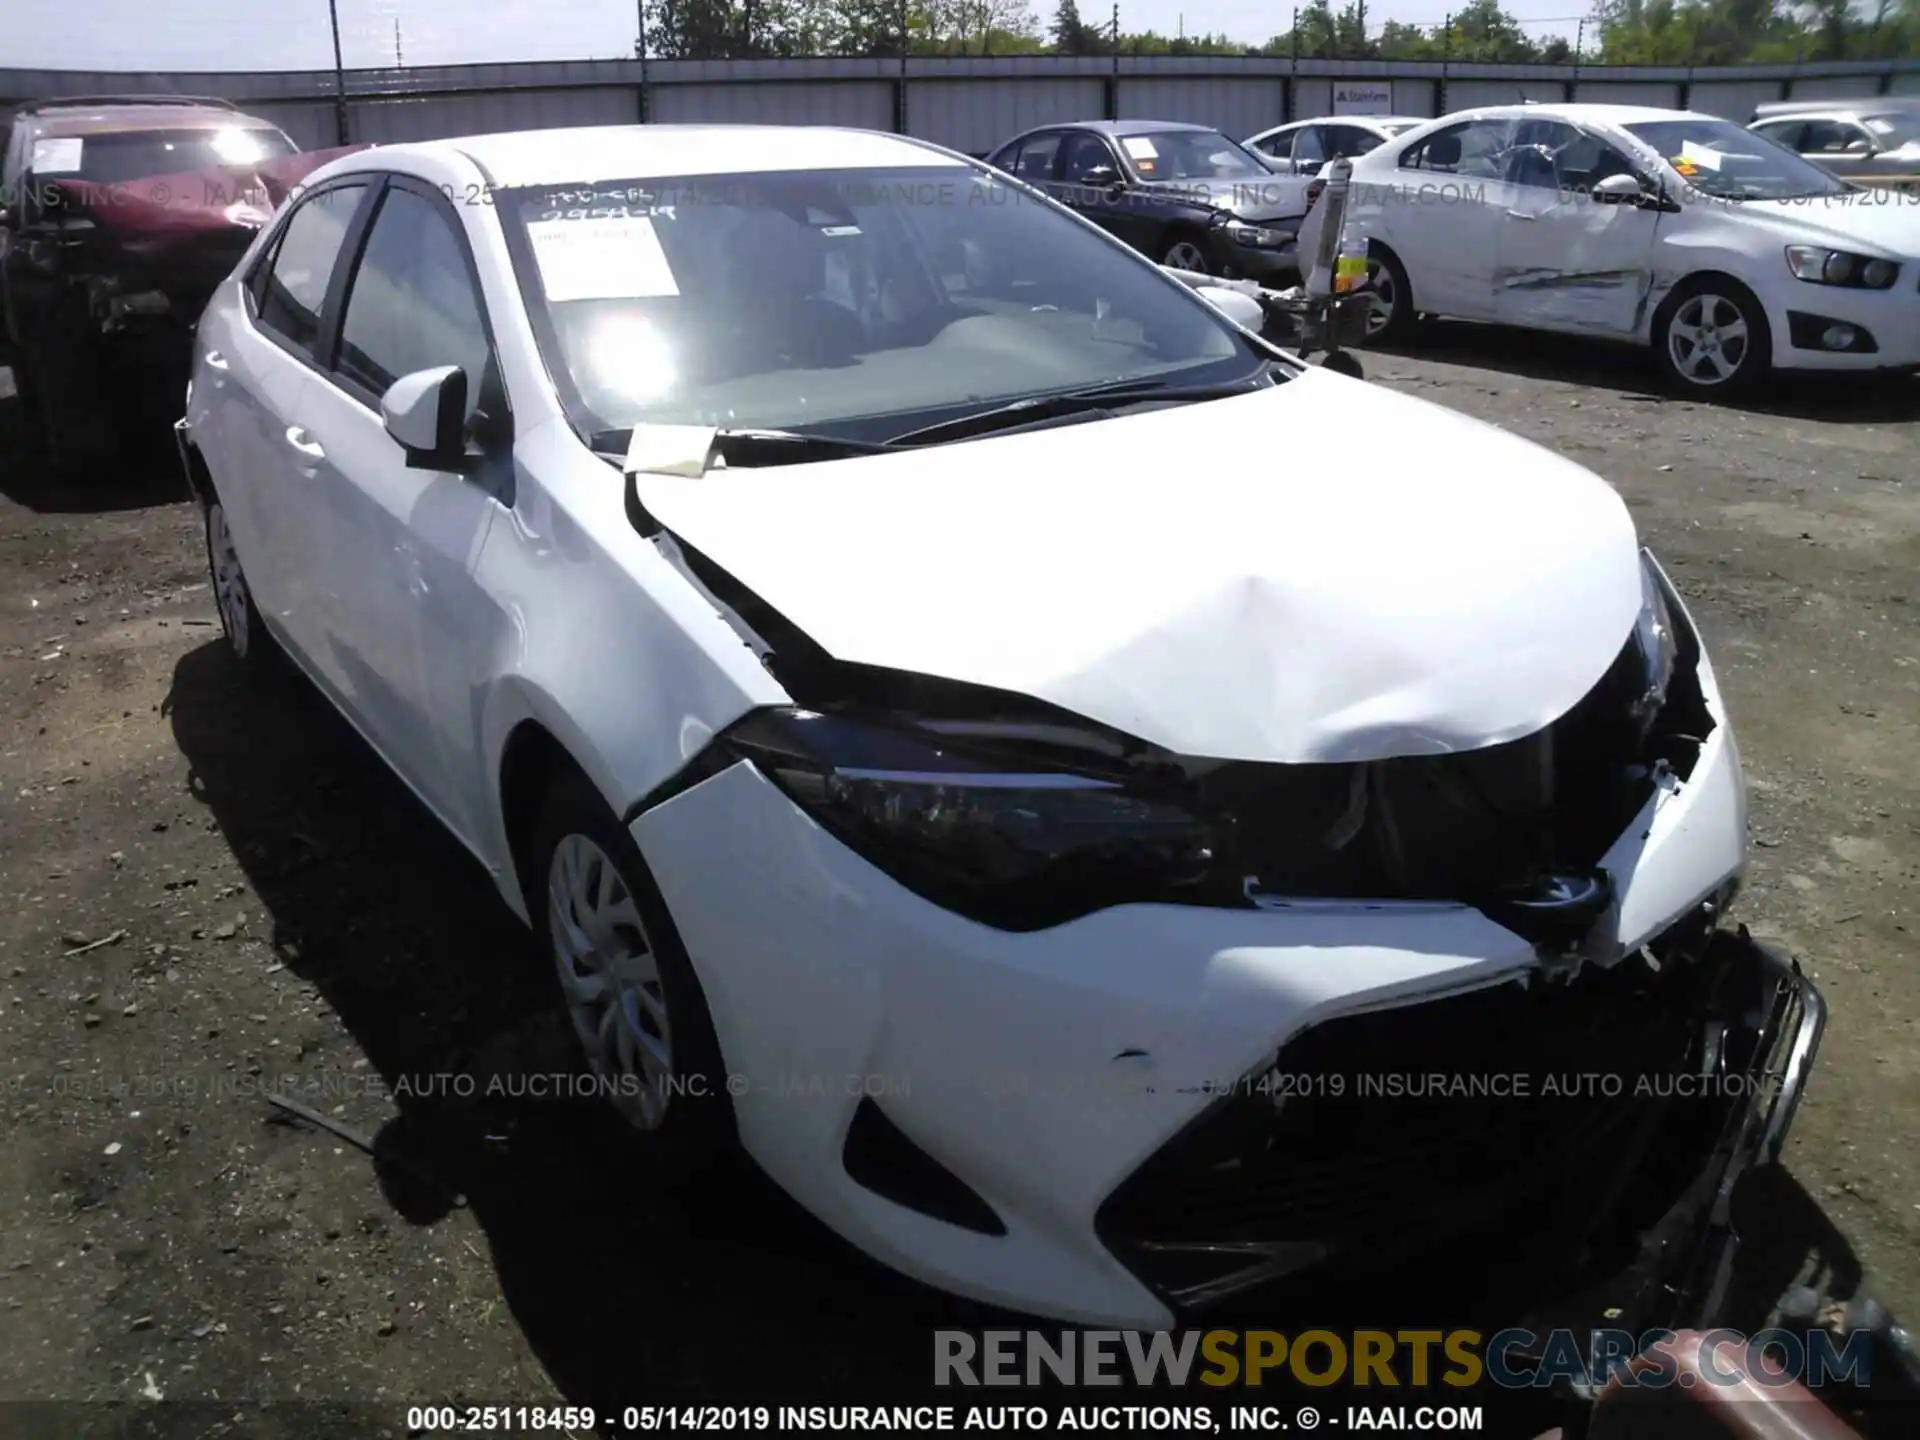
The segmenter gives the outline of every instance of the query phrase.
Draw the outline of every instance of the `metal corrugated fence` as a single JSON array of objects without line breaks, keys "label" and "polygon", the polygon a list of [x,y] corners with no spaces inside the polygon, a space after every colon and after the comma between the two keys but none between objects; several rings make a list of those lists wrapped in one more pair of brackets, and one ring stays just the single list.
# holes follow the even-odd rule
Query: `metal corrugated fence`
[{"label": "metal corrugated fence", "polygon": [[1292,118],[1330,112],[1336,82],[1359,80],[1388,85],[1395,112],[1428,115],[1478,104],[1576,99],[1687,107],[1745,122],[1756,104],[1789,98],[1920,93],[1920,60],[1720,68],[1447,64],[1435,62],[1316,61],[1208,56],[1096,57],[1002,57],[713,61],[588,61],[350,71],[147,73],[0,70],[0,102],[73,94],[170,92],[220,95],[280,124],[304,147],[438,138],[488,131],[650,121],[821,124],[903,131],[962,151],[981,152],[1023,128],[1056,121],[1111,116],[1195,121],[1240,137]]}]

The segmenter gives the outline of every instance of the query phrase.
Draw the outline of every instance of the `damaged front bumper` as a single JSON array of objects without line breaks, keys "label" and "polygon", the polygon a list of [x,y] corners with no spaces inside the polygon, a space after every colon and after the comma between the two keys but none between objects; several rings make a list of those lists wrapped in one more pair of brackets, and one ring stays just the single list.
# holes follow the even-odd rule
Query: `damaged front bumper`
[{"label": "damaged front bumper", "polygon": [[[1330,1282],[1365,1324],[1415,1301],[1404,1276],[1417,1268],[1434,1301],[1456,1311],[1465,1295],[1484,1307],[1481,1324],[1545,1338],[1556,1328],[1677,1329],[1719,1322],[1736,1246],[1730,1203],[1741,1176],[1778,1158],[1816,1054],[1826,1013],[1819,993],[1795,964],[1707,915],[1674,928],[1639,961],[1539,994],[1507,987],[1331,1021],[1295,1039],[1265,1074],[1248,1076],[1107,1199],[1097,1220],[1103,1238],[1180,1314],[1250,1303],[1266,1316],[1311,1306],[1318,1322]],[[1527,1368],[1524,1344],[1509,1351],[1509,1368]]]}]

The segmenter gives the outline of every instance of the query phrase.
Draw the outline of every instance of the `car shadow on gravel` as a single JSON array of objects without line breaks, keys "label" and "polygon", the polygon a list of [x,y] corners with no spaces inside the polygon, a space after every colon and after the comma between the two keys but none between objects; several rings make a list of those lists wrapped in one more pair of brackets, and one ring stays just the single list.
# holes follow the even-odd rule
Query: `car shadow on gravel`
[{"label": "car shadow on gravel", "polygon": [[55,473],[32,436],[26,432],[16,401],[0,401],[0,493],[28,510],[43,514],[96,514],[143,509],[180,502],[190,497],[170,430],[147,430],[126,438],[119,459],[82,474],[63,477]]},{"label": "car shadow on gravel", "polygon": [[1792,419],[1843,424],[1899,423],[1920,420],[1920,377],[1866,377],[1816,373],[1777,374],[1747,395],[1723,399],[1674,395],[1664,390],[1648,352],[1636,346],[1474,322],[1430,318],[1413,340],[1389,345],[1371,344],[1364,353],[1368,374],[1377,377],[1384,362],[1397,358],[1470,366],[1488,371],[1614,391],[1629,399],[1654,403],[1700,403],[1732,411],[1751,411]]},{"label": "car shadow on gravel", "polygon": [[649,1399],[830,1398],[926,1383],[931,1326],[984,1324],[981,1311],[895,1276],[839,1241],[742,1160],[700,1186],[667,1185],[603,1101],[563,1094],[580,1077],[576,1051],[523,924],[506,909],[485,872],[302,679],[251,684],[218,641],[182,657],[165,707],[196,798],[206,806],[270,918],[275,957],[318,990],[384,1083],[397,1115],[374,1137],[375,1166],[390,1205],[408,1223],[432,1226],[462,1203],[485,1232],[504,1301],[556,1384],[574,1403],[609,1407]]},{"label": "car shadow on gravel", "polygon": [[[697,1186],[667,1184],[601,1101],[531,1098],[530,1089],[579,1073],[574,1049],[524,928],[502,903],[487,876],[304,680],[250,684],[218,641],[180,659],[165,708],[197,799],[206,806],[269,916],[276,957],[319,992],[387,1086],[397,1112],[374,1137],[374,1165],[389,1205],[408,1224],[433,1227],[464,1206],[485,1233],[501,1293],[529,1344],[567,1399],[609,1413],[639,1402],[872,1403],[927,1398],[933,1328],[1030,1328],[1035,1322],[941,1295],[887,1271],[830,1234],[743,1160]],[[1785,1176],[1770,1173],[1735,1281],[1738,1325],[1758,1330],[1771,1301],[1812,1266],[1844,1297],[1857,1285],[1861,1267],[1814,1201]],[[1354,1299],[1331,1295],[1310,1314],[1251,1310],[1219,1322],[1297,1330],[1304,1325],[1392,1326],[1401,1306],[1348,1314]],[[1501,1405],[1528,1399],[1528,1413],[1489,1433],[1531,1436],[1531,1397],[1502,1395]],[[998,1391],[984,1399],[1028,1403],[1039,1397]],[[1115,1388],[1081,1400],[1117,1403]],[[1442,1291],[1472,1299],[1468,1283]],[[1471,1254],[1449,1263],[1475,1272]]]}]

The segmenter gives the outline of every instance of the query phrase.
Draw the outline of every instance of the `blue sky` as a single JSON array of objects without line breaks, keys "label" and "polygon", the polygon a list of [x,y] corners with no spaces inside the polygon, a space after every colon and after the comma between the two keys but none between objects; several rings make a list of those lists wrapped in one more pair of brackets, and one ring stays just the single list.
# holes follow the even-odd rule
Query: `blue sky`
[{"label": "blue sky", "polygon": [[[0,0],[0,67],[115,69],[305,69],[331,65],[331,37],[326,0]],[[394,64],[396,18],[404,60],[411,64],[619,57],[630,53],[637,28],[633,0],[547,0],[339,0],[343,48],[348,66]],[[1246,0],[1129,0],[1122,6],[1122,29],[1176,33],[1183,21],[1187,33],[1222,32],[1241,40],[1259,42],[1290,24],[1292,4],[1261,4]],[[1390,19],[1426,25],[1437,23],[1450,7],[1449,0],[1385,0],[1369,10],[1370,29]],[[1509,9],[1524,21],[1550,22],[1582,12],[1584,0],[1509,0]],[[1572,34],[1575,22],[1527,24],[1530,34]],[[1090,0],[1084,18],[1106,13],[1099,0]],[[1054,0],[1030,0],[1044,20]]]}]

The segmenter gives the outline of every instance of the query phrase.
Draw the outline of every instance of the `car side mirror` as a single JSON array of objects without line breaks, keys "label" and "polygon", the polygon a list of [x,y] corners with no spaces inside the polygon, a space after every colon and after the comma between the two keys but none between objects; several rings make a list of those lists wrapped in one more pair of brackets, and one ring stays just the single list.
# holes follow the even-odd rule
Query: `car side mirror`
[{"label": "car side mirror", "polygon": [[1591,197],[1595,202],[1609,204],[1640,203],[1646,194],[1641,181],[1633,174],[1616,174],[1600,180],[1592,186]]},{"label": "car side mirror", "polygon": [[408,374],[395,381],[380,400],[385,431],[405,450],[407,468],[466,473],[473,469],[474,457],[469,454],[466,442],[467,375],[460,366],[441,366]]},{"label": "car side mirror", "polygon": [[1869,157],[1877,153],[1877,148],[1872,141],[1865,137],[1860,137],[1851,141],[1846,147],[1846,154]]},{"label": "car side mirror", "polygon": [[1118,171],[1111,165],[1097,165],[1084,172],[1080,183],[1085,186],[1106,189],[1117,188],[1122,182]]}]

